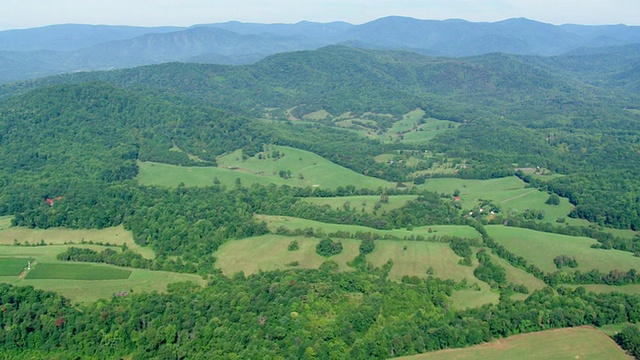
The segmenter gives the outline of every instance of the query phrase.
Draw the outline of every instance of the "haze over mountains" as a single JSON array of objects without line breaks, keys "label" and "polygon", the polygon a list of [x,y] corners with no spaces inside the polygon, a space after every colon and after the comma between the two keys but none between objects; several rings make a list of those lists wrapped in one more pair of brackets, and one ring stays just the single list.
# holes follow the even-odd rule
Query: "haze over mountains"
[{"label": "haze over mountains", "polygon": [[556,26],[520,18],[491,23],[477,23],[460,20],[420,20],[403,17],[387,17],[360,25],[339,22],[325,23],[301,22],[294,24],[260,24],[233,22],[197,25],[188,28],[174,27],[144,27],[89,25],[57,25],[40,28],[0,31],[0,83],[16,81],[62,73],[95,70],[105,70],[176,61],[221,64],[249,64],[276,53],[300,50],[309,50],[331,45],[347,45],[373,49],[409,50],[428,55],[463,57],[499,52],[512,54],[550,56],[569,53],[599,52],[586,49],[626,45],[640,43],[640,27],[620,25],[595,26],[569,25]]}]

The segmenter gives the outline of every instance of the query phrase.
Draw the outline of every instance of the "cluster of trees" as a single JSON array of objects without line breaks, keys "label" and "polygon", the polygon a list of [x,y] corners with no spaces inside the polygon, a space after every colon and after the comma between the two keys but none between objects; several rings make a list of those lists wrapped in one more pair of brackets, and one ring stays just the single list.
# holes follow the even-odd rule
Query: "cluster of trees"
[{"label": "cluster of trees", "polygon": [[578,267],[578,263],[575,258],[576,257],[570,257],[566,255],[560,255],[556,257],[555,257],[553,261],[557,268],[560,269],[566,266],[571,268],[575,268]]},{"label": "cluster of trees", "polygon": [[324,238],[318,243],[316,247],[316,251],[319,255],[327,257],[341,253],[343,249],[343,244],[339,241],[335,241],[330,238]]},{"label": "cluster of trees", "polygon": [[14,358],[49,356],[95,358],[101,357],[170,358],[199,356],[252,358],[265,356],[302,358],[348,356],[354,359],[379,359],[453,347],[461,347],[516,334],[567,326],[596,325],[640,320],[640,299],[638,295],[586,293],[583,288],[535,291],[526,301],[502,300],[499,304],[461,311],[450,308],[449,299],[454,284],[433,278],[413,279],[406,284],[385,280],[359,271],[336,273],[327,266],[319,271],[301,270],[261,273],[246,278],[214,276],[208,286],[201,288],[188,283],[170,285],[168,294],[131,294],[91,304],[73,306],[59,295],[26,287],[0,286],[0,325],[4,328],[0,335],[1,355]]}]

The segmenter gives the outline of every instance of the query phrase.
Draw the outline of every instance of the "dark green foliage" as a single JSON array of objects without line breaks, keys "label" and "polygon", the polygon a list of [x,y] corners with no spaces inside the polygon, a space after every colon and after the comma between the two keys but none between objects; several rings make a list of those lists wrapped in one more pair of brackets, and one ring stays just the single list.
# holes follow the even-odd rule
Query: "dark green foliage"
[{"label": "dark green foliage", "polygon": [[553,261],[557,268],[560,269],[566,266],[571,268],[575,268],[579,265],[578,264],[576,260],[575,257],[570,257],[566,255],[560,255],[555,258],[554,259]]},{"label": "dark green foliage", "polygon": [[299,250],[299,245],[297,241],[295,240],[288,245],[288,251],[294,251]]},{"label": "dark green foliage", "polygon": [[549,195],[549,196],[545,203],[545,204],[552,205],[559,205],[560,203],[560,197],[556,194],[553,193]]},{"label": "dark green foliage", "polygon": [[327,257],[341,253],[343,249],[342,243],[338,241],[334,241],[329,238],[324,238],[318,243],[316,247],[316,251],[319,255]]},{"label": "dark green foliage", "polygon": [[626,325],[622,331],[618,333],[613,337],[619,345],[631,355],[635,357],[636,359],[640,358],[640,329],[635,325]]},{"label": "dark green foliage", "polygon": [[375,248],[375,241],[372,239],[363,239],[359,247],[359,250],[360,254],[365,255],[370,254]]},{"label": "dark green foliage", "polygon": [[490,256],[484,251],[486,250],[482,250],[477,253],[477,257],[480,264],[474,271],[474,275],[479,279],[483,281],[488,283],[493,286],[498,286],[506,282],[506,270],[501,266],[492,262]]}]

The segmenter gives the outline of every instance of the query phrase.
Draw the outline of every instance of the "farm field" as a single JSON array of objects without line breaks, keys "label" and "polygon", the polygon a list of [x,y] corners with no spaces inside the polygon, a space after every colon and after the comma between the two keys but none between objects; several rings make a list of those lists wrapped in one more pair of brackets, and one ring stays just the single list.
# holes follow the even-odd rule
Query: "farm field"
[{"label": "farm field", "polygon": [[0,230],[3,230],[9,228],[11,225],[11,221],[13,217],[14,216],[0,216]]},{"label": "farm field", "polygon": [[13,245],[16,240],[21,245],[29,244],[34,245],[43,242],[46,244],[61,245],[67,243],[71,243],[80,244],[89,242],[116,245],[120,245],[125,244],[130,249],[141,254],[143,257],[151,259],[156,258],[153,249],[136,244],[130,231],[126,230],[121,226],[99,229],[74,229],[60,228],[38,229],[31,229],[24,227],[8,227],[4,228],[0,225],[0,245]]},{"label": "farm field", "polygon": [[[79,245],[49,245],[45,246],[0,246],[0,251],[4,258],[16,258],[24,269],[27,259],[32,260],[33,268],[29,274],[23,278],[19,277],[20,273],[9,276],[0,276],[0,282],[6,283],[17,286],[34,286],[35,288],[57,292],[74,301],[83,302],[95,301],[101,298],[110,298],[114,293],[122,291],[149,292],[153,291],[162,292],[166,291],[167,285],[174,282],[189,281],[202,285],[206,282],[197,275],[116,267],[104,264],[94,264],[57,261],[56,255],[64,251],[69,247]],[[87,270],[86,266],[92,266],[98,269],[97,273],[111,274],[122,271],[130,273],[127,278],[107,280],[94,280],[60,279],[65,276],[61,271],[69,271],[73,274],[66,277],[78,276]],[[33,278],[32,271],[42,271],[42,269],[51,274],[46,278]],[[102,246],[84,244],[80,246],[98,251],[106,248]],[[62,269],[52,269],[57,266],[62,266]],[[93,274],[94,279],[100,275]]]},{"label": "farm field", "polygon": [[[244,185],[257,184],[266,185],[270,184],[306,187],[336,188],[340,186],[352,185],[358,188],[388,188],[393,187],[394,183],[360,174],[331,162],[317,155],[307,151],[281,146],[269,146],[268,151],[261,153],[263,158],[259,159],[258,155],[242,161],[242,154],[240,150],[218,157],[218,167],[185,167],[149,162],[139,162],[140,172],[137,178],[140,183],[145,185],[174,186],[183,183],[187,186],[207,186],[213,184],[213,180],[217,177],[220,183],[228,187],[233,187],[238,177]],[[278,151],[282,157],[275,159],[266,157],[274,151]],[[290,178],[286,179],[280,176],[280,171],[290,172]]]},{"label": "farm field", "polygon": [[476,230],[471,227],[462,225],[435,225],[419,227],[415,227],[411,231],[404,229],[381,230],[362,226],[326,223],[298,218],[285,216],[255,215],[257,220],[266,222],[268,227],[271,231],[275,231],[278,227],[283,226],[290,230],[309,228],[320,229],[326,233],[341,231],[353,234],[357,232],[370,232],[378,234],[382,236],[389,235],[402,239],[406,237],[422,235],[426,238],[433,236],[455,236],[465,238],[480,238],[480,234]]},{"label": "farm field", "polygon": [[18,258],[4,257],[0,257],[0,276],[17,276],[21,274],[23,270],[27,267],[28,262],[34,260],[31,258]]},{"label": "farm field", "polygon": [[549,205],[545,203],[548,198],[548,194],[533,188],[525,188],[525,183],[517,177],[513,176],[498,179],[476,180],[449,178],[443,178],[427,179],[424,185],[417,185],[422,189],[443,193],[451,194],[457,189],[460,193],[460,203],[464,211],[478,206],[478,199],[490,200],[500,207],[502,212],[510,210],[520,213],[528,209],[543,210],[545,215],[545,221],[554,223],[560,217],[565,218],[565,223],[569,225],[583,225],[587,227],[590,223],[585,220],[568,218],[567,216],[574,207],[566,198],[560,198],[560,205]]},{"label": "farm field", "polygon": [[405,360],[443,360],[448,359],[464,360],[487,359],[498,360],[529,359],[543,359],[548,360],[575,359],[612,360],[634,359],[620,349],[614,341],[602,331],[589,327],[579,327],[561,329],[518,335],[484,344],[462,349],[454,349],[398,358]]},{"label": "farm field", "polygon": [[579,286],[584,287],[587,292],[604,293],[608,293],[617,292],[625,294],[640,294],[640,284],[617,285],[595,284],[585,284],[581,285],[564,285],[572,288],[576,288]]},{"label": "farm field", "polygon": [[[216,266],[220,268],[224,274],[229,276],[241,271],[248,275],[262,271],[281,270],[291,268],[300,268],[317,269],[325,260],[332,260],[337,262],[341,270],[345,271],[352,269],[346,264],[359,254],[358,247],[362,241],[353,239],[337,239],[343,244],[343,250],[340,254],[329,257],[323,257],[316,253],[316,246],[321,239],[301,237],[294,237],[275,235],[264,235],[260,236],[230,241],[222,245],[215,254],[217,259]],[[292,241],[298,241],[299,249],[291,252],[287,248]],[[300,265],[293,267],[285,265],[297,261]]]},{"label": "farm field", "polygon": [[576,237],[535,231],[527,229],[507,227],[500,225],[490,225],[485,228],[490,236],[509,251],[526,259],[546,272],[553,272],[557,270],[553,260],[556,256],[565,255],[576,258],[578,265],[576,270],[585,271],[596,269],[605,272],[616,270],[627,271],[632,268],[640,268],[640,258],[634,257],[632,253],[614,250],[591,249],[591,245],[595,244],[596,240],[584,237]]},{"label": "farm field", "polygon": [[[505,268],[506,272],[507,282],[525,285],[529,289],[529,293],[547,287],[547,284],[541,280],[521,269],[514,267],[507,261],[493,254],[490,254],[492,261]],[[524,294],[514,294],[511,299],[522,300],[529,295]]]},{"label": "farm field", "polygon": [[[357,212],[363,211],[369,213],[373,213],[376,205],[380,200],[380,196],[376,195],[371,195],[369,196],[357,196],[335,197],[309,198],[304,198],[300,200],[313,204],[320,205],[328,205],[333,208],[343,208],[347,202],[349,207]],[[385,212],[402,207],[405,203],[418,197],[417,195],[394,195],[388,197],[388,203],[380,203],[380,208],[376,211],[381,212]]]},{"label": "farm field", "polygon": [[131,270],[109,266],[78,263],[44,263],[35,265],[32,269],[27,272],[25,279],[57,279],[80,280],[107,280],[126,279],[131,275]]}]

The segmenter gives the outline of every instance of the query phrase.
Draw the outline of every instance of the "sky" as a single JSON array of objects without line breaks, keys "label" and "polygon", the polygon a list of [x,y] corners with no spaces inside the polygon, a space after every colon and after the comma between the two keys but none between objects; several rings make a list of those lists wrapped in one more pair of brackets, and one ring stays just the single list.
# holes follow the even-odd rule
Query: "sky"
[{"label": "sky", "polygon": [[518,16],[553,24],[615,24],[640,25],[640,0],[381,0],[214,0],[1,0],[0,15],[0,30],[27,28],[66,23],[150,26],[187,26],[196,24],[234,21],[265,23],[293,23],[304,20],[319,22],[342,21],[359,24],[391,15],[440,20],[454,18],[476,21],[498,21]]}]

